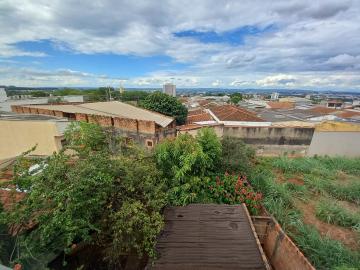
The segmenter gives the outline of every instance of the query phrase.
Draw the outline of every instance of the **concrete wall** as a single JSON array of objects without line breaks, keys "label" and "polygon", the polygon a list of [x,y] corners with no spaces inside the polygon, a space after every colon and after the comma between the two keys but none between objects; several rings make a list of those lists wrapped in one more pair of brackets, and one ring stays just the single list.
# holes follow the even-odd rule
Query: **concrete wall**
[{"label": "concrete wall", "polygon": [[0,120],[0,160],[17,156],[30,149],[38,143],[37,149],[31,154],[38,155],[49,155],[60,150],[61,148],[62,131],[64,130],[64,123],[66,126],[68,122],[63,122],[59,123],[48,121],[26,121],[16,120],[12,121],[6,120]]},{"label": "concrete wall", "polygon": [[224,126],[224,130],[223,135],[228,136],[240,138],[247,144],[251,144],[280,145],[310,145],[314,131],[314,128],[299,128],[287,127],[283,128],[277,127],[246,127],[238,126],[232,127]]},{"label": "concrete wall", "polygon": [[351,132],[349,131],[345,132],[317,131],[314,134],[314,135],[308,151],[308,156],[319,155],[339,156],[356,157],[360,157],[360,132]]}]

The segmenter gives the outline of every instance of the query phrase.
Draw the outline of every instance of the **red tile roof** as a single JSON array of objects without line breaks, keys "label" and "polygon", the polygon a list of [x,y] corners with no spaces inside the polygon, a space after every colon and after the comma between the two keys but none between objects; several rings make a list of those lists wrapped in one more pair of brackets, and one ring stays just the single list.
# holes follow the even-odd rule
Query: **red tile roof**
[{"label": "red tile roof", "polygon": [[189,130],[198,129],[204,126],[196,124],[185,124],[187,125],[183,125],[178,127],[180,131],[185,131]]},{"label": "red tile roof", "polygon": [[244,109],[243,108],[232,105],[222,105],[224,106],[220,106],[212,108],[211,111],[220,121],[240,121],[259,122],[263,122],[264,120],[259,117],[254,113]]},{"label": "red tile roof", "polygon": [[360,110],[359,112],[351,111],[342,111],[338,113],[335,115],[341,118],[351,118],[355,116],[360,116]]},{"label": "red tile roof", "polygon": [[338,110],[330,108],[329,108],[322,106],[318,106],[310,109],[308,110],[310,111],[317,114],[323,115],[330,114],[334,112],[337,112]]},{"label": "red tile roof", "polygon": [[293,102],[275,102],[269,101],[271,102],[267,102],[267,103],[270,107],[272,109],[293,109],[295,107],[295,103]]},{"label": "red tile roof", "polygon": [[212,121],[214,120],[211,115],[208,112],[204,112],[199,114],[193,115],[191,115],[187,117],[187,122],[188,124],[196,122],[205,121]]}]

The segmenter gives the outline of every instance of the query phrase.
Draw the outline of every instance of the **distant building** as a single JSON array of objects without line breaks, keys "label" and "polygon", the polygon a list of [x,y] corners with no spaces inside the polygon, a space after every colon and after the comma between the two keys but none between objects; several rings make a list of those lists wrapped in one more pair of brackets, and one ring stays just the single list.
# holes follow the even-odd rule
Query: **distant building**
[{"label": "distant building", "polygon": [[163,93],[165,93],[171,96],[176,97],[176,85],[171,83],[167,83],[163,85]]},{"label": "distant building", "polygon": [[327,108],[340,109],[342,109],[344,106],[344,102],[341,100],[328,100],[326,104]]},{"label": "distant building", "polygon": [[278,100],[279,98],[279,93],[275,92],[274,91],[271,95],[271,100]]},{"label": "distant building", "polygon": [[5,89],[6,88],[0,88],[0,102],[4,102],[8,99],[7,96]]}]

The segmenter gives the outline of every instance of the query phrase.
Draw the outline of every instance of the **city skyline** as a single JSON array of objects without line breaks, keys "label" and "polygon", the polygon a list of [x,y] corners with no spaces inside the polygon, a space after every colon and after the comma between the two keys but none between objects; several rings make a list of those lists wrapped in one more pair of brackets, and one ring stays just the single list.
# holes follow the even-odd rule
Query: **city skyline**
[{"label": "city skyline", "polygon": [[360,92],[360,3],[356,1],[229,1],[222,2],[216,1],[164,1],[161,5],[148,1],[98,1],[79,4],[71,1],[3,1],[0,5],[0,85],[10,85],[39,87],[44,86],[99,86],[106,85],[138,88],[149,87],[160,87],[167,82],[172,82],[180,88],[265,88],[327,90],[349,90]]}]

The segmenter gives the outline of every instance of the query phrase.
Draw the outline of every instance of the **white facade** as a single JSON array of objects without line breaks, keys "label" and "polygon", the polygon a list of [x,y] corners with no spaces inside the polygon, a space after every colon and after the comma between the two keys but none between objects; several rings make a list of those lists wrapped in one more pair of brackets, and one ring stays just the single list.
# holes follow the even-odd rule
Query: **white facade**
[{"label": "white facade", "polygon": [[176,97],[176,85],[171,83],[167,83],[163,85],[163,93],[165,93],[171,96]]},{"label": "white facade", "polygon": [[4,102],[8,99],[7,96],[5,89],[6,88],[0,88],[0,102]]},{"label": "white facade", "polygon": [[278,100],[279,98],[279,93],[275,92],[271,94],[271,100]]}]

